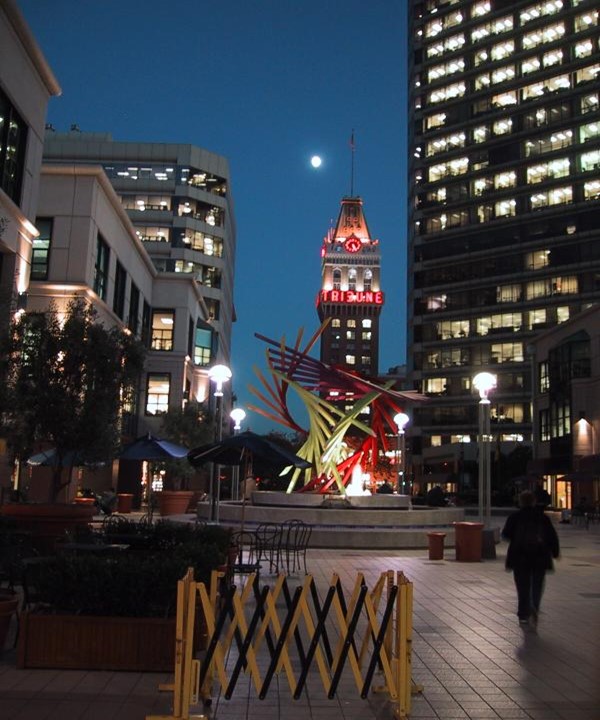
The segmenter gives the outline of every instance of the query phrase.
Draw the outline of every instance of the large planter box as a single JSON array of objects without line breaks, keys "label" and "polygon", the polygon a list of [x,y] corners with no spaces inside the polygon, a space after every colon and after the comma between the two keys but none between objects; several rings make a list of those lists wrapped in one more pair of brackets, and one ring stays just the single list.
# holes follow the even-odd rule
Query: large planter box
[{"label": "large planter box", "polygon": [[21,617],[17,653],[17,667],[22,668],[44,668],[98,670],[172,672],[174,667],[175,639],[175,618],[164,618],[98,617],[70,615],[54,615],[25,612]]}]

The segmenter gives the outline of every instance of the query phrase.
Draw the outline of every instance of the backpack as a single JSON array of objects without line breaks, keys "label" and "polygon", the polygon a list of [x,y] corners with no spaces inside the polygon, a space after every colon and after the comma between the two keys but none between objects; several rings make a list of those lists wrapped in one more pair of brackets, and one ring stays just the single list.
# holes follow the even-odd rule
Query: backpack
[{"label": "backpack", "polygon": [[543,517],[531,517],[520,519],[515,530],[513,542],[515,552],[518,557],[522,557],[533,560],[541,557],[545,555],[547,551],[543,522]]}]

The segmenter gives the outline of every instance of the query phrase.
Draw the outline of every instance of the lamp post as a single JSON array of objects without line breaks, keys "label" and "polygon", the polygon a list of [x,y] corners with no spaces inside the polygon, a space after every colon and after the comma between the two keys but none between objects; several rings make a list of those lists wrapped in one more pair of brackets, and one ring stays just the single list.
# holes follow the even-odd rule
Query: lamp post
[{"label": "lamp post", "polygon": [[491,447],[490,424],[490,405],[489,394],[497,385],[497,376],[488,372],[482,372],[473,377],[473,385],[478,391],[480,396],[479,407],[479,425],[478,440],[479,462],[478,485],[479,516],[485,527],[490,528],[491,512]]},{"label": "lamp post", "polygon": [[400,412],[393,417],[394,421],[397,426],[397,454],[396,461],[398,470],[397,481],[397,492],[400,494],[404,494],[405,487],[405,437],[404,430],[410,419],[406,413]]},{"label": "lamp post", "polygon": [[[241,428],[241,422],[246,418],[246,412],[241,408],[234,408],[230,413],[230,417],[234,422],[234,436]],[[236,501],[239,500],[239,465],[234,465],[232,471],[232,500]]]},{"label": "lamp post", "polygon": [[[223,384],[232,378],[231,370],[226,365],[214,365],[208,372],[208,376],[211,381],[215,383],[216,413],[217,424],[216,433],[216,441],[220,442],[222,438],[223,406]],[[219,510],[220,490],[219,486],[220,466],[214,462],[211,480],[211,497],[210,520],[218,524],[219,520]]]}]

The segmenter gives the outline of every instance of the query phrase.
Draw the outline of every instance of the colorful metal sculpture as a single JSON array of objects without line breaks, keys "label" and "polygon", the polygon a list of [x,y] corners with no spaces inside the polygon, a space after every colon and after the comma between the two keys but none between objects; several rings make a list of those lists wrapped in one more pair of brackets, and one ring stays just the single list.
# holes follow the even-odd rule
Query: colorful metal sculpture
[{"label": "colorful metal sculpture", "polygon": [[[264,406],[249,405],[250,409],[306,438],[297,454],[311,463],[310,470],[294,469],[287,491],[293,492],[299,479],[304,478],[300,490],[309,491],[330,492],[334,484],[343,495],[357,467],[367,470],[374,468],[381,454],[390,451],[390,438],[396,437],[396,426],[392,418],[408,402],[419,402],[426,399],[417,392],[393,390],[394,381],[390,380],[380,384],[373,379],[340,367],[326,365],[308,355],[325,328],[325,322],[302,349],[303,329],[299,330],[293,347],[286,346],[284,336],[279,343],[259,334],[255,336],[267,344],[266,359],[270,374],[269,379],[255,366],[254,371],[263,388],[249,387],[250,391]],[[305,430],[293,416],[287,399],[291,389],[304,404],[308,416],[309,428]],[[344,406],[353,403],[350,410],[341,409],[337,404],[343,400]],[[360,418],[369,414],[368,424]]]}]

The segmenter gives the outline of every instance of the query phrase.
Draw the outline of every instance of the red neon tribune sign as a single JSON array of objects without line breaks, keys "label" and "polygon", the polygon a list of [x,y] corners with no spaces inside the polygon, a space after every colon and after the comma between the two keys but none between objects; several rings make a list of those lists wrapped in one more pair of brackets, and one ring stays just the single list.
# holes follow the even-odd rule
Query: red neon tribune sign
[{"label": "red neon tribune sign", "polygon": [[331,303],[354,304],[367,304],[384,305],[384,293],[381,291],[361,291],[339,290],[321,290],[318,297],[318,303]]}]

